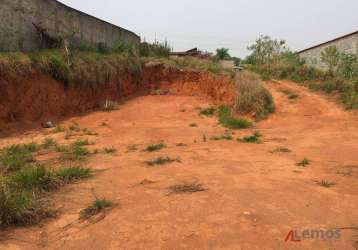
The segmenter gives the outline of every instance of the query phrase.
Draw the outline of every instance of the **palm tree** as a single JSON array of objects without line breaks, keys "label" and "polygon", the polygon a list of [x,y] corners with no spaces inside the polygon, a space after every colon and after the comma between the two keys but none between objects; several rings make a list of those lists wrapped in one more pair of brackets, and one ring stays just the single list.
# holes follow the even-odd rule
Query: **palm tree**
[{"label": "palm tree", "polygon": [[229,53],[229,49],[225,48],[220,48],[216,50],[216,58],[219,60],[223,60],[230,59],[231,57]]}]

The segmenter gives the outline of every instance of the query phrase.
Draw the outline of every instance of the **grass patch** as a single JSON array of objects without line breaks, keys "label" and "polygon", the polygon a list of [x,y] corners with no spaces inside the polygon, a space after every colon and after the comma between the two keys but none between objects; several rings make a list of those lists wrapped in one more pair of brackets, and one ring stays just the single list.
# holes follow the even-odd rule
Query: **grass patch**
[{"label": "grass patch", "polygon": [[30,163],[34,162],[35,160],[33,153],[37,152],[40,148],[40,146],[35,143],[31,143],[27,144],[22,144],[14,145],[4,148],[0,150],[0,171],[3,172],[11,172],[19,170],[24,167]]},{"label": "grass patch", "polygon": [[181,160],[179,158],[173,159],[169,157],[158,157],[149,161],[146,161],[145,163],[150,166],[161,165],[163,165],[175,162],[181,163]]},{"label": "grass patch", "polygon": [[166,147],[166,144],[162,143],[158,143],[160,144],[152,144],[148,146],[147,147],[145,151],[151,152],[158,151]]},{"label": "grass patch", "polygon": [[208,107],[208,108],[201,109],[199,113],[199,115],[206,116],[213,116],[215,114],[216,110],[216,109],[212,107]]},{"label": "grass patch", "polygon": [[69,130],[75,132],[81,132],[81,129],[79,125],[77,124],[73,124],[69,126]]},{"label": "grass patch", "polygon": [[50,138],[45,138],[42,144],[42,146],[44,149],[48,149],[52,147],[56,146],[56,141],[55,143],[54,139]]},{"label": "grass patch", "polygon": [[239,142],[248,143],[261,143],[262,141],[261,139],[262,135],[258,132],[256,132],[252,135],[241,138],[238,139]]},{"label": "grass patch", "polygon": [[53,133],[61,133],[66,131],[66,129],[60,126],[57,126],[53,131]]},{"label": "grass patch", "polygon": [[86,148],[83,146],[88,145],[90,145],[88,141],[85,141],[79,140],[68,146],[57,146],[56,150],[62,153],[60,159],[66,161],[78,161],[82,160],[86,157],[87,157],[91,155],[90,151]]},{"label": "grass patch", "polygon": [[336,185],[336,183],[331,181],[325,180],[321,180],[323,181],[317,181],[316,183],[321,186],[327,188],[329,188]]},{"label": "grass patch", "polygon": [[233,140],[232,134],[229,132],[227,132],[219,136],[215,136],[210,139],[212,140]]},{"label": "grass patch", "polygon": [[222,106],[220,107],[219,108],[219,121],[224,127],[232,129],[243,129],[248,128],[253,126],[252,122],[242,118],[234,118],[232,115],[232,109],[226,106]]},{"label": "grass patch", "polygon": [[177,184],[169,187],[170,192],[169,193],[168,195],[175,194],[189,194],[206,191],[207,189],[204,188],[202,184],[198,183],[184,183],[182,184]]},{"label": "grass patch", "polygon": [[110,201],[106,199],[96,199],[94,202],[80,212],[80,219],[82,220],[86,220],[98,214],[108,208],[113,206],[113,202]]},{"label": "grass patch", "polygon": [[305,167],[309,165],[310,165],[311,161],[309,159],[305,158],[304,159],[296,164],[298,166]]},{"label": "grass patch", "polygon": [[98,136],[98,133],[95,132],[87,128],[83,128],[82,131],[83,135],[94,136]]},{"label": "grass patch", "polygon": [[91,173],[90,169],[79,167],[68,167],[49,170],[43,165],[36,165],[34,166],[27,166],[8,176],[0,176],[0,226],[19,225],[28,225],[37,223],[42,219],[53,215],[54,213],[48,201],[44,196],[44,192],[53,191],[61,186],[75,181],[81,179],[89,177]]}]

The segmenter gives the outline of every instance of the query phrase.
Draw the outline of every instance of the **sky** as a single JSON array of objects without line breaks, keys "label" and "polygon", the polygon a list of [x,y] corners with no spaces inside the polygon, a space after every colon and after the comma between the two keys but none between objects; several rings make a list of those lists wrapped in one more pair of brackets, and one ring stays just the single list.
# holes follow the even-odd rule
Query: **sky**
[{"label": "sky", "polygon": [[244,57],[249,53],[247,46],[251,45],[261,35],[268,35],[274,38],[286,40],[290,48],[295,51],[309,47],[358,30],[358,0],[214,0],[131,0],[59,0],[67,5],[132,31],[149,41],[168,41],[175,51],[184,51],[196,47],[213,53],[218,48],[229,48],[231,56]]}]

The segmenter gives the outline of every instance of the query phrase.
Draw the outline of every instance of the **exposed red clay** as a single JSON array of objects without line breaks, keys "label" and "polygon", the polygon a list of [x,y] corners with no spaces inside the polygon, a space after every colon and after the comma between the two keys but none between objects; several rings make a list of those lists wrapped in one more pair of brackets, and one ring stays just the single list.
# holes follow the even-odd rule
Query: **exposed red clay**
[{"label": "exposed red clay", "polygon": [[[117,156],[99,155],[89,159],[89,165],[95,170],[101,170],[92,178],[70,186],[52,195],[59,213],[57,218],[47,220],[37,226],[4,230],[0,234],[0,249],[248,249],[253,250],[276,249],[354,249],[356,230],[342,230],[342,237],[336,241],[306,240],[299,242],[284,242],[290,230],[343,228],[358,224],[358,120],[355,114],[344,111],[334,103],[297,85],[288,82],[272,83],[267,84],[276,101],[277,111],[265,121],[259,122],[254,129],[235,132],[234,138],[245,136],[258,129],[263,135],[263,144],[245,144],[235,141],[214,141],[209,138],[225,133],[225,129],[218,125],[217,118],[199,117],[197,108],[209,105],[207,97],[180,95],[154,96],[143,96],[130,100],[113,112],[96,112],[64,121],[64,125],[69,125],[72,121],[98,132],[99,136],[90,138],[96,142],[95,148],[109,147],[113,146],[119,150]],[[91,223],[78,221],[79,212],[94,200],[94,195],[112,200],[118,205]],[[0,139],[0,147],[15,143],[44,140],[46,130],[35,130],[24,134]],[[200,182],[207,190],[200,193],[168,195],[168,186],[185,182]],[[149,168],[143,163],[157,156],[180,157],[182,162]],[[167,148],[151,153],[142,151],[146,146],[162,140],[167,144]],[[300,95],[297,100],[291,101],[281,91],[282,87],[289,89]],[[329,189],[316,184],[322,180],[333,181],[337,184]],[[305,169],[295,164],[306,157],[312,161]],[[276,147],[288,147],[292,153],[271,153]],[[51,136],[59,142],[64,141],[62,133]],[[129,152],[126,147],[136,143],[138,150]],[[177,147],[176,143],[186,143],[187,147]],[[190,123],[196,123],[199,127],[189,127]],[[176,83],[179,88],[186,83]],[[105,121],[109,127],[100,126]]]}]

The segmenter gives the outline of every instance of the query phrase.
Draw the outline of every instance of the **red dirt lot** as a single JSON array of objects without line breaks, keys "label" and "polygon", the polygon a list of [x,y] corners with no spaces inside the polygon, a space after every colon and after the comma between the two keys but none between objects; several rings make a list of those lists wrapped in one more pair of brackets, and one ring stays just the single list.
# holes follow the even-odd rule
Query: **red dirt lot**
[{"label": "red dirt lot", "polygon": [[[266,120],[260,122],[252,129],[235,131],[232,141],[221,140],[215,141],[209,138],[225,133],[225,129],[218,124],[216,117],[203,117],[198,115],[198,108],[210,105],[207,100],[200,97],[179,95],[143,96],[130,100],[114,112],[95,112],[87,115],[66,120],[63,125],[67,126],[73,122],[97,132],[99,136],[89,136],[90,140],[96,143],[92,148],[116,147],[119,153],[113,155],[97,155],[90,158],[88,164],[95,172],[94,177],[69,186],[52,195],[59,212],[56,218],[46,220],[36,226],[3,230],[0,234],[0,249],[243,249],[253,250],[274,249],[352,249],[357,247],[358,223],[358,116],[344,110],[322,96],[309,92],[303,87],[287,82],[271,82],[267,84],[275,99],[277,111]],[[325,230],[342,228],[340,238],[335,240],[305,239],[299,242],[284,241],[291,230]],[[79,212],[93,201],[94,196],[114,201],[117,205],[89,222],[79,221]],[[0,139],[0,146],[31,141],[40,142],[49,135],[59,142],[64,142],[64,133],[46,135],[46,130],[40,130]],[[206,191],[188,194],[171,194],[168,187],[179,183],[201,183]],[[149,167],[143,163],[158,156],[180,157],[181,161],[161,166]],[[248,144],[237,142],[236,138],[249,135],[258,130],[263,136],[263,144]],[[157,152],[144,152],[147,145],[164,141],[167,147]],[[290,90],[300,96],[296,99],[290,100],[281,90]],[[305,158],[311,159],[311,164],[301,168],[295,164]],[[288,147],[292,152],[282,153],[271,153],[277,147]],[[329,188],[318,185],[323,179],[337,184]],[[137,150],[129,151],[128,146],[137,144]],[[178,147],[176,143],[183,143],[188,146]],[[109,126],[100,126],[104,121]],[[193,122],[198,127],[190,127]]]}]

